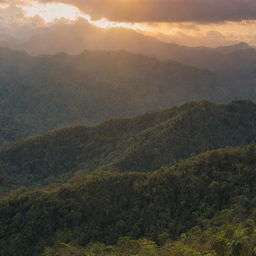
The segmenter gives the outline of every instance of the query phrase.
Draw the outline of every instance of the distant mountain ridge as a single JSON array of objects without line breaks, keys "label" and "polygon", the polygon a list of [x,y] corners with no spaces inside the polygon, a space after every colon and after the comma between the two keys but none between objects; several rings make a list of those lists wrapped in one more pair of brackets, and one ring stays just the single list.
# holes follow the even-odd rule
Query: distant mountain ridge
[{"label": "distant mountain ridge", "polygon": [[222,46],[215,48],[218,50],[224,53],[231,53],[237,51],[249,49],[253,48],[253,47],[246,43],[242,42],[240,42],[240,43],[232,45],[226,46]]},{"label": "distant mountain ridge", "polygon": [[[37,30],[33,37],[20,45],[13,45],[14,49],[24,50],[34,55],[51,54],[55,54],[60,52],[64,52],[70,54],[80,54],[85,50],[93,50],[114,51],[125,50],[137,54],[142,54],[147,56],[154,57],[164,60],[173,60],[181,63],[199,68],[206,68],[213,71],[220,71],[232,68],[234,63],[238,64],[240,58],[234,58],[233,53],[251,49],[253,56],[253,63],[255,67],[256,52],[254,48],[247,44],[242,42],[234,45],[214,48],[204,47],[189,47],[172,43],[167,43],[150,36],[144,35],[131,29],[117,28],[104,29],[91,24],[87,22],[81,22],[76,24],[56,24],[48,28],[44,28]],[[242,64],[247,64],[246,61]]]},{"label": "distant mountain ridge", "polygon": [[[91,24],[85,21],[82,21],[75,24],[57,24],[47,27],[39,29],[34,33],[32,37],[21,43],[17,44],[15,40],[10,40],[9,47],[19,50],[24,50],[34,55],[51,54],[56,54],[60,52],[64,52],[70,54],[80,54],[85,50],[119,51],[124,50],[137,54],[142,54],[147,56],[154,57],[164,60],[173,60],[181,63],[199,68],[205,68],[214,71],[230,70],[235,64],[239,66],[241,61],[232,53],[239,52],[243,53],[246,50],[250,49],[253,56],[253,64],[255,67],[256,59],[256,52],[254,48],[246,43],[242,42],[234,45],[214,48],[206,47],[189,47],[172,43],[166,43],[155,38],[135,31],[130,29],[120,28],[114,28],[104,29]],[[242,58],[243,64],[246,65],[246,54]],[[4,46],[7,46],[5,42]]]},{"label": "distant mountain ridge", "polygon": [[0,132],[3,141],[13,141],[25,136],[40,134],[56,128],[79,124],[88,125],[95,124],[113,117],[126,117],[146,112],[158,110],[191,100],[201,98],[207,98],[209,88],[211,88],[211,97],[218,94],[218,78],[214,73],[189,67],[175,62],[161,62],[155,59],[144,56],[131,54],[123,51],[117,52],[86,51],[80,55],[72,56],[65,54],[60,54],[52,56],[45,56],[33,57],[23,52],[17,52],[0,48],[0,118],[2,125]]},{"label": "distant mountain ridge", "polygon": [[[234,66],[231,71],[215,72],[191,67],[171,60],[161,61],[154,58],[130,53],[126,51],[109,52],[99,51],[85,51],[79,55],[68,55],[63,53],[33,57],[24,52],[17,52],[4,48],[0,48],[0,120],[3,125],[0,130],[0,143],[2,144],[17,140],[22,137],[41,134],[53,129],[74,125],[93,125],[111,118],[127,117],[168,108],[180,104],[193,100],[198,100],[202,99],[222,103],[237,99],[245,99],[256,100],[255,77],[254,67],[249,61],[246,66],[242,63],[233,62],[229,63]],[[235,51],[232,55],[236,58],[242,60],[241,55],[254,62],[253,49],[246,49],[239,52]]]}]

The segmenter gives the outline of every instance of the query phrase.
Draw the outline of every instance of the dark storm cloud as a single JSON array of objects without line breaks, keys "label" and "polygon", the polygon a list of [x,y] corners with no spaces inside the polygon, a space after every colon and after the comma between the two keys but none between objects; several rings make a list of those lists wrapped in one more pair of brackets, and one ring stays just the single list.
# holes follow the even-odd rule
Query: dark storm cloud
[{"label": "dark storm cloud", "polygon": [[40,2],[59,2],[73,5],[77,7],[85,13],[90,15],[95,19],[103,17],[113,21],[134,22],[193,22],[208,23],[213,22],[236,21],[254,19],[256,19],[256,0],[37,0]]}]

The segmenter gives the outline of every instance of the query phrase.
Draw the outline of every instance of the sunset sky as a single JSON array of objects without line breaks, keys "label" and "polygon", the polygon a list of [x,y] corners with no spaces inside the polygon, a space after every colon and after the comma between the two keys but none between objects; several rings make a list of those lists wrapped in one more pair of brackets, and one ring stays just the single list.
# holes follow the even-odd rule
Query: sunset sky
[{"label": "sunset sky", "polygon": [[54,0],[0,0],[1,5],[0,14],[0,33],[22,33],[22,29],[34,28],[44,26],[50,26],[57,22],[72,22],[81,17],[98,26],[105,28],[115,27],[119,26],[137,30],[139,32],[150,35],[167,42],[173,42],[193,46],[203,45],[210,46],[226,45],[243,41],[256,46],[256,0]]}]

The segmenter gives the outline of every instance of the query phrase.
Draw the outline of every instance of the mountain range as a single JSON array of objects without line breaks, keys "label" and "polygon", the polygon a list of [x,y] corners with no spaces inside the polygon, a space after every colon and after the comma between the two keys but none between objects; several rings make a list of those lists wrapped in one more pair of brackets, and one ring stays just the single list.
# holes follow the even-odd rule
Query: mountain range
[{"label": "mountain range", "polygon": [[76,56],[61,54],[50,56],[33,57],[23,52],[16,52],[6,49],[0,49],[0,79],[1,83],[0,104],[1,108],[0,119],[3,124],[1,131],[3,142],[13,141],[25,136],[40,134],[55,128],[79,124],[91,125],[115,117],[125,117],[151,111],[155,111],[187,101],[187,99],[210,98],[208,91],[211,87],[211,97],[218,93],[218,79],[215,74],[173,62],[161,62],[155,59],[139,55],[135,55],[125,52],[92,52],[88,51]]},{"label": "mountain range", "polygon": [[253,47],[243,42],[233,45],[215,48],[205,47],[190,47],[161,41],[153,37],[134,30],[122,28],[114,28],[104,29],[96,26],[86,21],[82,20],[74,24],[57,23],[51,26],[38,29],[26,40],[21,42],[18,40],[9,40],[8,43],[2,43],[3,46],[12,48],[18,50],[23,50],[33,55],[40,55],[49,54],[53,55],[62,52],[73,55],[79,55],[85,50],[116,51],[125,50],[135,54],[140,54],[157,58],[161,60],[171,60],[179,62],[183,64],[199,68],[208,69],[212,71],[217,71],[230,70],[234,68],[240,69],[242,67],[255,67],[256,51]]},{"label": "mountain range", "polygon": [[76,24],[56,24],[36,30],[32,37],[22,42],[10,38],[0,44],[8,47],[0,49],[0,255],[7,256],[172,256],[256,256],[256,174],[256,72],[256,49],[244,43],[216,48],[198,47],[188,47],[166,43],[134,31],[120,28],[102,29],[81,20]]},{"label": "mountain range", "polygon": [[169,60],[161,61],[155,58],[134,54],[124,51],[113,52],[95,51],[85,51],[79,55],[69,55],[62,53],[56,55],[32,56],[24,52],[13,51],[6,48],[0,48],[0,118],[2,125],[0,132],[1,145],[27,136],[36,135],[61,127],[77,125],[94,125],[108,119],[132,116],[148,112],[157,111],[190,101],[202,99],[222,103],[237,99],[256,100],[255,81],[255,73],[252,66],[249,70],[245,68],[242,75],[238,72],[224,73],[215,72],[188,66]]}]

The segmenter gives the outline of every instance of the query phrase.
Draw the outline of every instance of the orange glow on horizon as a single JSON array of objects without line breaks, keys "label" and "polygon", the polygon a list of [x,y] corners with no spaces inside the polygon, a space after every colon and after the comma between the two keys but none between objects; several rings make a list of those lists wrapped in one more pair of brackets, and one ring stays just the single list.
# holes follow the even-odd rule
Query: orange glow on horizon
[{"label": "orange glow on horizon", "polygon": [[[252,45],[256,45],[256,36],[251,32],[255,30],[256,20],[249,21],[203,24],[181,22],[181,23],[162,22],[152,23],[135,23],[115,22],[102,18],[94,21],[90,16],[85,14],[75,7],[67,4],[53,3],[43,4],[35,3],[35,2],[29,5],[19,5],[28,17],[32,17],[39,15],[47,23],[51,23],[58,22],[58,19],[67,19],[60,22],[75,23],[79,18],[83,18],[92,24],[104,29],[119,28],[117,27],[135,30],[142,34],[156,38],[161,41],[169,43],[174,43],[189,46],[203,46],[214,47],[222,45],[228,45],[240,42],[245,42]],[[0,5],[0,7],[6,8],[11,5]],[[33,1],[27,0],[31,3]]]}]

